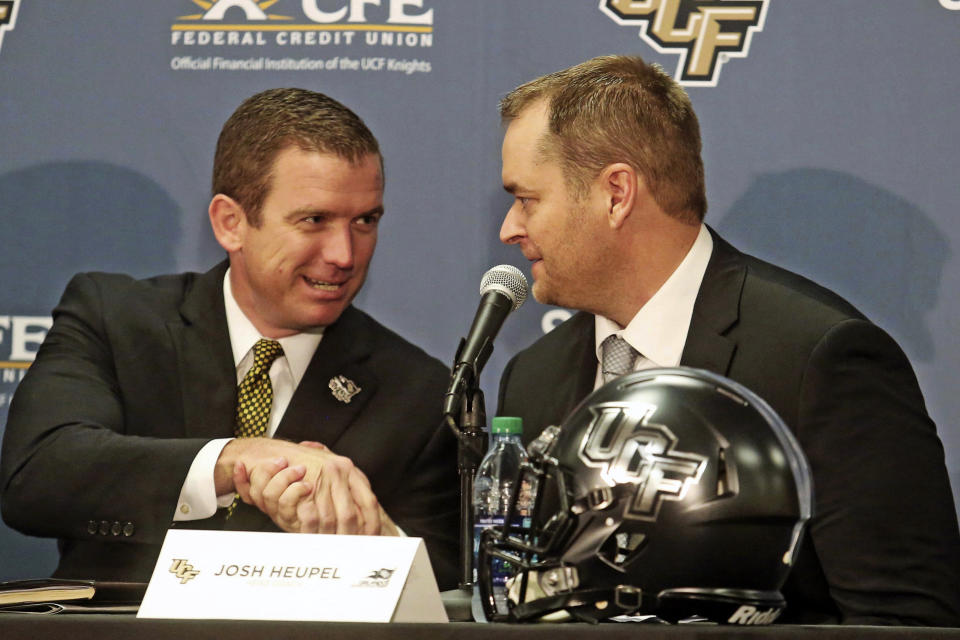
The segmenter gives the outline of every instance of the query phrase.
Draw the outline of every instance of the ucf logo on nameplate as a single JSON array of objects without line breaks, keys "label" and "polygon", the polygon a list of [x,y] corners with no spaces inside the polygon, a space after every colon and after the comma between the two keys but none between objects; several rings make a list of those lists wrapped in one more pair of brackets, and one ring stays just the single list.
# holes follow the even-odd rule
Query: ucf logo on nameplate
[{"label": "ucf logo on nameplate", "polygon": [[143,618],[281,620],[371,622],[448,622],[442,603],[424,543],[420,538],[187,530],[169,530],[137,616]]}]

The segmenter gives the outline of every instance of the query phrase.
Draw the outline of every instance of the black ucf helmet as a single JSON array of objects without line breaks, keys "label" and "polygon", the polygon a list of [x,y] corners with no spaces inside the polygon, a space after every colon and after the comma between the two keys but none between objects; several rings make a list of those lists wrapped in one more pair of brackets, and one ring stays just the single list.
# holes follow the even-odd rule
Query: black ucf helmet
[{"label": "black ucf helmet", "polygon": [[780,591],[796,556],[805,523],[811,515],[812,491],[808,465],[800,447],[784,423],[762,399],[738,383],[707,371],[685,368],[636,371],[602,386],[581,402],[560,427],[548,427],[527,447],[530,455],[513,487],[533,487],[532,524],[523,528],[517,515],[518,494],[511,497],[504,525],[485,530],[480,543],[477,578],[487,619],[499,620],[493,594],[491,564],[496,558],[512,567],[508,600],[510,620],[530,620],[563,610],[577,619],[594,621],[622,614],[651,614],[669,622],[694,617],[729,624],[761,624],[773,622],[786,605]]}]

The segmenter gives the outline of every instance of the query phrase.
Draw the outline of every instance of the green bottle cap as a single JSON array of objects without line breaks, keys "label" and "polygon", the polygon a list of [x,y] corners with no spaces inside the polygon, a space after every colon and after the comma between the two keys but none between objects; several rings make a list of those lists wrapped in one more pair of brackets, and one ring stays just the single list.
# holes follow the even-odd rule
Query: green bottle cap
[{"label": "green bottle cap", "polygon": [[496,434],[507,434],[518,435],[522,434],[522,427],[523,423],[522,418],[513,416],[499,416],[492,419],[491,429],[491,433]]}]

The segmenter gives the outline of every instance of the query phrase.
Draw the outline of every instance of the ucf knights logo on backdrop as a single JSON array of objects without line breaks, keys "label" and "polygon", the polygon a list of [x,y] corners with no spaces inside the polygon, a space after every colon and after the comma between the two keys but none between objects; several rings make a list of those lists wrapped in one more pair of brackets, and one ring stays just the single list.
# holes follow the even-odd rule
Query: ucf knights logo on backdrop
[{"label": "ucf knights logo on backdrop", "polygon": [[674,77],[680,84],[690,86],[716,86],[722,65],[732,58],[747,57],[752,34],[763,29],[768,0],[600,0],[600,9],[618,24],[639,27],[639,36],[660,53],[678,53],[681,59]]},{"label": "ucf knights logo on backdrop", "polygon": [[6,32],[13,30],[15,25],[18,6],[20,0],[0,0],[0,49],[1,49]]}]

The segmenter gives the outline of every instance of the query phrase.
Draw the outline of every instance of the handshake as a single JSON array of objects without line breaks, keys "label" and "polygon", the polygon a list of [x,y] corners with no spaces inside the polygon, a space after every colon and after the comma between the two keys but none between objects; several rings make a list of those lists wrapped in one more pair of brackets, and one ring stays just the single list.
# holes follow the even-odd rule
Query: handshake
[{"label": "handshake", "polygon": [[269,438],[238,438],[228,443],[221,453],[215,468],[215,480],[217,496],[235,491],[243,501],[256,507],[269,516],[276,525],[286,532],[339,534],[400,535],[396,526],[382,509],[364,473],[348,458],[334,454],[322,443],[307,441],[297,443]]}]

